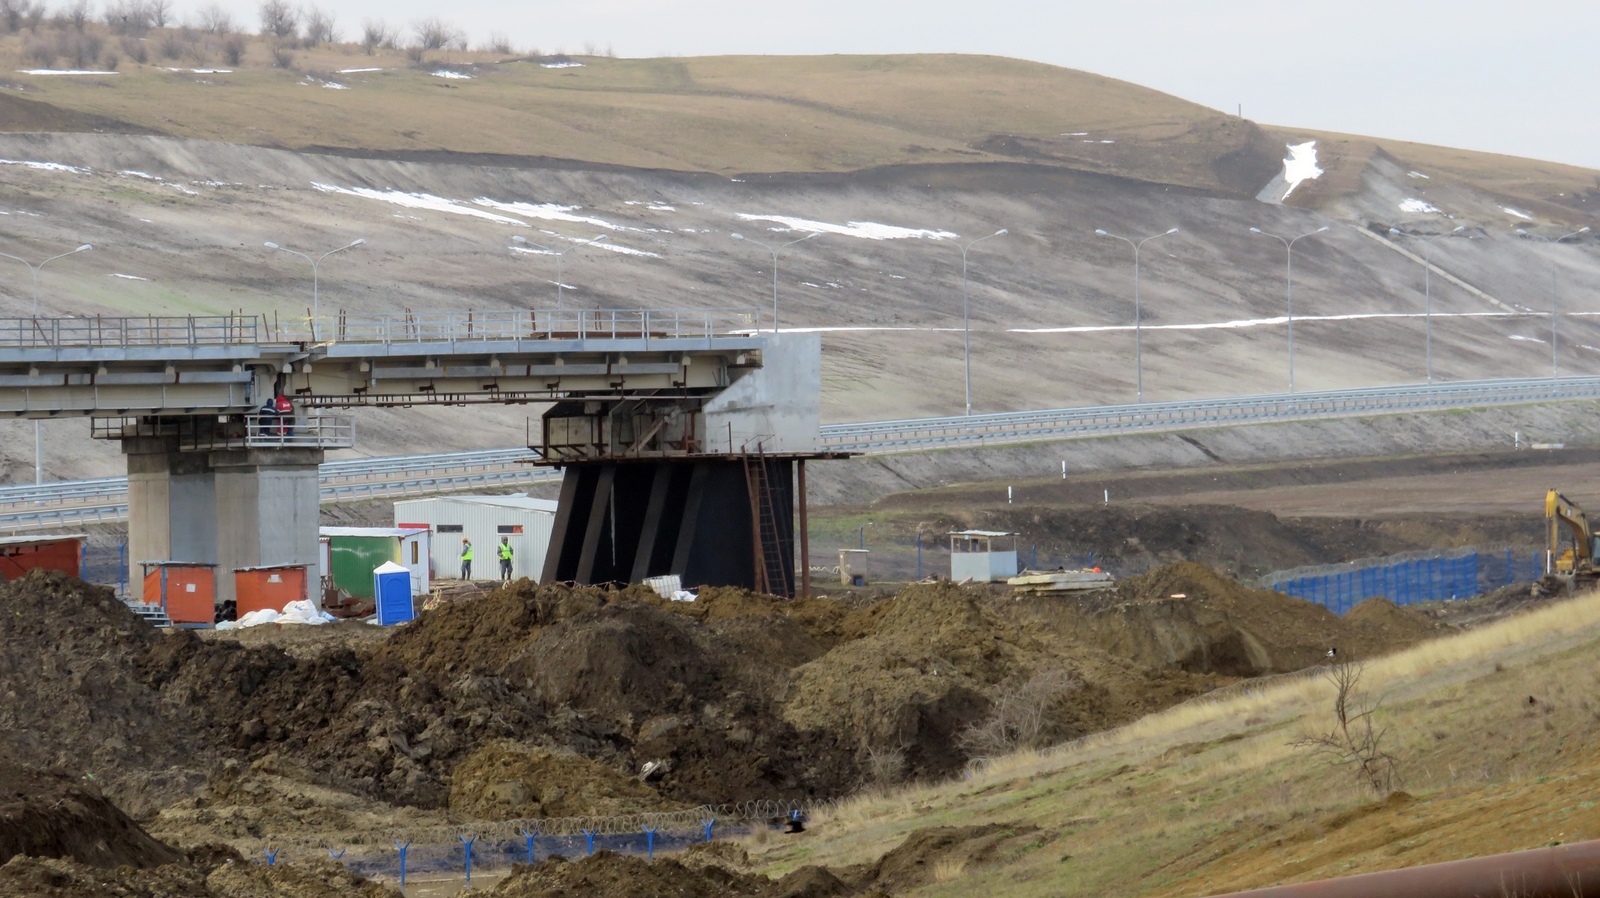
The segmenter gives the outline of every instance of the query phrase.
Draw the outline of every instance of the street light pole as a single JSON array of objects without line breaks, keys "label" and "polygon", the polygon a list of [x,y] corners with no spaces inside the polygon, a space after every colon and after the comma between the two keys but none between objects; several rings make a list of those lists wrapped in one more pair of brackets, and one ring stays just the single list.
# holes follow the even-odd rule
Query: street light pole
[{"label": "street light pole", "polygon": [[1142,378],[1142,320],[1140,290],[1140,255],[1143,244],[1152,240],[1180,232],[1178,228],[1174,227],[1167,231],[1137,241],[1111,233],[1103,229],[1096,229],[1095,233],[1100,236],[1121,240],[1131,246],[1134,251],[1135,321],[1136,347],[1136,380],[1137,402],[1143,403]]},{"label": "street light pole", "polygon": [[[1552,308],[1551,317],[1552,339],[1552,378],[1559,378],[1558,325],[1558,306],[1559,296],[1557,286],[1557,269],[1554,259],[1551,263],[1552,287]],[[1526,238],[1531,238],[1554,244],[1558,244],[1568,239],[1590,231],[1590,227],[1586,226],[1578,230],[1553,239],[1533,233],[1521,228],[1516,229],[1516,233]]]},{"label": "street light pole", "polygon": [[996,237],[1006,235],[1009,229],[1001,228],[994,233],[972,241],[964,246],[958,245],[963,258],[962,287],[964,335],[965,415],[970,416],[972,411],[971,359],[970,344],[970,308],[968,290],[968,251],[978,243]]},{"label": "street light pole", "polygon": [[783,248],[820,236],[820,232],[812,232],[803,237],[774,247],[766,243],[746,237],[738,233],[731,234],[732,239],[748,241],[766,249],[773,255],[773,331],[775,335],[778,331],[779,305],[778,293],[779,285],[778,269],[779,253]]},{"label": "street light pole", "polygon": [[548,254],[556,255],[558,262],[558,273],[556,281],[558,297],[557,307],[559,311],[563,306],[563,263],[565,254],[591,244],[606,240],[608,235],[602,234],[588,240],[580,241],[568,249],[558,251],[546,246],[529,241],[519,235],[513,235],[512,240],[516,243],[534,247]]},{"label": "street light pole", "polygon": [[365,238],[359,238],[348,244],[329,251],[315,258],[305,253],[287,248],[270,241],[264,244],[268,248],[284,251],[298,256],[308,261],[312,265],[314,285],[314,300],[311,325],[313,342],[320,341],[319,328],[320,309],[319,268],[321,262],[331,255],[365,244]]},{"label": "street light pole", "polygon": [[[32,318],[38,318],[40,299],[39,295],[40,279],[40,271],[42,267],[52,261],[80,252],[93,249],[91,244],[83,244],[71,251],[50,257],[36,264],[31,263],[19,257],[3,253],[0,256],[24,264],[31,270],[33,281],[33,307]],[[35,485],[42,484],[42,431],[40,422],[35,418],[35,446],[36,450],[35,471]]]},{"label": "street light pole", "polygon": [[1324,226],[1316,230],[1287,240],[1280,236],[1266,232],[1257,227],[1250,227],[1250,232],[1279,240],[1286,248],[1286,291],[1288,338],[1288,356],[1289,394],[1295,393],[1294,368],[1294,337],[1293,328],[1294,322],[1292,296],[1292,253],[1293,245],[1300,240],[1330,230],[1330,226]]},{"label": "street light pole", "polygon": [[1424,247],[1425,295],[1425,336],[1427,383],[1433,384],[1433,372],[1431,342],[1431,246],[1433,241],[1442,237],[1452,237],[1465,230],[1465,226],[1458,226],[1449,232],[1423,237],[1407,234],[1395,228],[1389,229],[1392,236],[1409,236],[1421,241]]}]

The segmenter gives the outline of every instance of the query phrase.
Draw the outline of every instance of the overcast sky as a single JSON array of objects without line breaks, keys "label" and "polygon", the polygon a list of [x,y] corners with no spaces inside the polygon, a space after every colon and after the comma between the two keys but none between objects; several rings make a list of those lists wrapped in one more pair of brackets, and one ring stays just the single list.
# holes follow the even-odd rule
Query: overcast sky
[{"label": "overcast sky", "polygon": [[[433,14],[464,29],[476,42],[501,31],[520,49],[579,51],[588,42],[622,56],[946,52],[1001,55],[1036,60],[1125,79],[1225,111],[1239,110],[1258,122],[1412,140],[1600,167],[1600,93],[1594,81],[1600,58],[1600,4],[1592,0],[1346,0],[1342,2],[1149,0],[1104,0],[1100,3],[930,0],[515,0],[319,0],[352,36],[366,18],[380,18],[399,26]],[[256,1],[223,0],[244,21],[255,22]],[[182,10],[201,1],[177,0]]]}]

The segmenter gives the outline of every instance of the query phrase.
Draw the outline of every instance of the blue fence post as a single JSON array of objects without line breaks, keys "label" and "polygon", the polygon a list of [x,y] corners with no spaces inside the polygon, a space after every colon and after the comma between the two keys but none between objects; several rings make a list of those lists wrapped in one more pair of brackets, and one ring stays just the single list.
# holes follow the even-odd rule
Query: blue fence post
[{"label": "blue fence post", "polygon": [[399,879],[402,892],[406,886],[407,867],[407,853],[409,848],[412,843],[408,840],[403,844],[397,841],[394,844],[398,851],[399,859]]},{"label": "blue fence post", "polygon": [[535,838],[540,834],[539,830],[528,831],[522,829],[521,834],[525,837],[526,843],[526,860],[527,864],[532,865],[534,861],[534,846]]},{"label": "blue fence post", "polygon": [[594,843],[597,830],[583,829],[579,831],[586,837],[587,843],[587,853],[592,856],[594,853]]},{"label": "blue fence post", "polygon": [[708,842],[712,841],[713,835],[713,828],[716,822],[715,818],[699,820],[704,828],[705,841]]},{"label": "blue fence post", "polygon": [[647,860],[653,861],[653,855],[655,835],[659,827],[654,827],[644,826],[642,829],[646,836],[647,846]]},{"label": "blue fence post", "polygon": [[275,865],[276,860],[281,849],[271,850],[263,849],[263,852],[266,857],[268,866]]},{"label": "blue fence post", "polygon": [[122,542],[119,546],[119,594],[127,595],[128,570],[127,565],[127,544]]},{"label": "blue fence post", "polygon": [[472,849],[477,837],[458,836],[458,838],[464,846],[465,858],[465,887],[470,889],[472,860]]}]

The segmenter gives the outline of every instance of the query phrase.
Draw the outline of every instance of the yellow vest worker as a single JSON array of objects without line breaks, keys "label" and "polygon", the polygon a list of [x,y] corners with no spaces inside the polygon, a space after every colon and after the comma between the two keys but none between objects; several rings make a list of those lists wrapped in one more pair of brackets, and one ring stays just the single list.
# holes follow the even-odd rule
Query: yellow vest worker
[{"label": "yellow vest worker", "polygon": [[509,545],[508,537],[502,537],[502,542],[496,547],[500,564],[501,581],[510,582],[512,574],[514,549]]},{"label": "yellow vest worker", "polygon": [[460,558],[461,562],[461,580],[470,580],[473,557],[473,548],[469,539],[464,537],[462,540],[462,549]]}]

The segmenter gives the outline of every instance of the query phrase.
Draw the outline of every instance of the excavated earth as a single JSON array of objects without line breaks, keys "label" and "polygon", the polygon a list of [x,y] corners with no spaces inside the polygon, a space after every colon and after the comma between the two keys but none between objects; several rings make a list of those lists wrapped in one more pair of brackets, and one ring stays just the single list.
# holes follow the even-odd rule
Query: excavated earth
[{"label": "excavated earth", "polygon": [[[969,735],[1028,683],[1053,682],[1037,740],[1051,743],[1109,727],[1245,678],[1317,665],[1329,646],[1358,659],[1431,638],[1449,625],[1375,598],[1341,619],[1310,603],[1242,586],[1203,566],[1184,562],[1074,600],[1015,596],[1003,589],[938,582],[911,585],[894,596],[787,601],[731,589],[705,589],[695,603],[665,601],[648,590],[517,584],[424,611],[415,622],[373,638],[369,626],[339,624],[285,649],[260,632],[234,637],[150,629],[105,589],[41,570],[0,587],[0,755],[23,767],[0,769],[0,799],[20,802],[32,841],[0,833],[0,856],[22,855],[0,870],[0,890],[77,895],[106,886],[97,864],[159,865],[180,856],[176,848],[216,843],[253,851],[263,843],[336,837],[353,845],[432,825],[638,812],[753,799],[835,798],[876,782],[955,775],[970,761]],[[836,871],[785,884],[739,879],[670,887],[664,894],[842,895],[894,888],[893,877]],[[605,873],[618,859],[522,872],[506,881],[507,894],[598,894],[635,874]],[[214,894],[220,867],[127,873],[127,894]],[[322,894],[340,884],[307,872],[307,885],[241,884],[239,894]],[[652,877],[680,875],[658,864]]]}]

